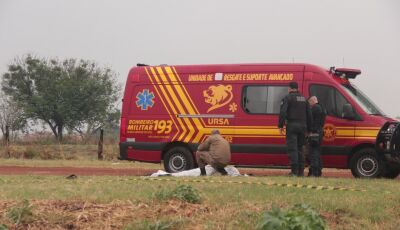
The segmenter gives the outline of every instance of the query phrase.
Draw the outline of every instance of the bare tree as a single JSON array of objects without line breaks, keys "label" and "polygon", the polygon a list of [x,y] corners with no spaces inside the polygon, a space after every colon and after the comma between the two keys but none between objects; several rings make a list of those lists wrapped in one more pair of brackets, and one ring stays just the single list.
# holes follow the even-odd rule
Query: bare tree
[{"label": "bare tree", "polygon": [[8,126],[12,136],[15,131],[20,130],[25,127],[27,123],[25,117],[24,119],[23,111],[22,109],[18,107],[16,103],[12,101],[10,97],[6,96],[3,91],[0,91],[0,128],[3,135],[4,136],[6,132],[6,126]]},{"label": "bare tree", "polygon": [[119,129],[120,110],[114,108],[113,110],[110,110],[110,112],[104,116],[100,115],[104,117],[94,117],[97,119],[89,119],[81,121],[80,123],[75,126],[73,130],[70,130],[71,134],[73,132],[77,132],[82,139],[84,141],[85,141],[97,133],[102,129],[104,129],[107,133],[111,133],[115,128]]}]

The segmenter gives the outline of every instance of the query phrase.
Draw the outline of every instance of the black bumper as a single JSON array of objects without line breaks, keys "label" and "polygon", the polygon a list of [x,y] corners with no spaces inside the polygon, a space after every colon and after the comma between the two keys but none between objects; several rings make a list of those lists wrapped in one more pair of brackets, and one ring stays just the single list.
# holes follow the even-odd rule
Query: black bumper
[{"label": "black bumper", "polygon": [[400,123],[398,122],[386,122],[382,127],[379,132],[376,139],[376,149],[377,153],[384,156],[386,160],[390,162],[399,163],[400,165]]},{"label": "black bumper", "polygon": [[390,162],[396,163],[400,164],[400,154],[398,153],[385,153],[384,155],[387,161],[388,160]]},{"label": "black bumper", "polygon": [[118,159],[121,160],[128,160],[127,157],[127,150],[129,145],[125,142],[121,143],[119,143],[119,147],[120,151]]}]

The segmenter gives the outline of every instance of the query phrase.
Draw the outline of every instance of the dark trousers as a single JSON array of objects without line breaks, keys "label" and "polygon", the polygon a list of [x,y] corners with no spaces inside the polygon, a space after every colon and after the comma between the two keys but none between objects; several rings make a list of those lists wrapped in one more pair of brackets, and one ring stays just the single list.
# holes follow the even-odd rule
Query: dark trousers
[{"label": "dark trousers", "polygon": [[305,143],[305,139],[306,125],[302,123],[298,122],[290,122],[290,120],[287,124],[286,129],[286,138],[287,150],[289,157],[291,168],[291,172],[292,174],[302,176],[304,171],[304,159],[302,151],[302,147]]},{"label": "dark trousers", "polygon": [[322,170],[321,151],[321,145],[323,137],[323,131],[321,128],[318,132],[320,136],[319,143],[314,144],[310,144],[309,149],[310,168],[310,172],[309,175],[318,177],[322,175]]}]

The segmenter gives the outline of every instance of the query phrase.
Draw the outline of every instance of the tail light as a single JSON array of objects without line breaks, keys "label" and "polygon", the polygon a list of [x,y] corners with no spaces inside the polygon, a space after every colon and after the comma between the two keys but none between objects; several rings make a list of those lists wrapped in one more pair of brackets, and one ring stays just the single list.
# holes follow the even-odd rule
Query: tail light
[{"label": "tail light", "polygon": [[121,116],[120,127],[120,142],[126,142],[126,137],[127,139],[126,135],[127,127],[127,122],[126,118],[122,117]]}]

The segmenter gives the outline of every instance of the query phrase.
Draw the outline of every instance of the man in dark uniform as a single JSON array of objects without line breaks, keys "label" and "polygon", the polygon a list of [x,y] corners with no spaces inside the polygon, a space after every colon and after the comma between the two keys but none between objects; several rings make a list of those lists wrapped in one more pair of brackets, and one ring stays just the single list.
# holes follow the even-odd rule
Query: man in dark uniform
[{"label": "man in dark uniform", "polygon": [[288,92],[290,93],[285,97],[282,100],[280,109],[279,122],[278,126],[282,135],[283,135],[284,131],[284,126],[286,126],[286,138],[287,150],[289,157],[291,167],[291,171],[290,175],[295,176],[304,176],[304,160],[302,151],[302,147],[305,143],[305,138],[306,132],[310,131],[312,119],[311,111],[308,103],[303,95],[299,93],[298,88],[297,82],[290,82]]},{"label": "man in dark uniform", "polygon": [[320,177],[322,174],[322,164],[320,155],[321,153],[321,145],[323,137],[323,128],[325,120],[326,114],[325,109],[319,104],[316,96],[311,96],[308,100],[309,104],[311,107],[312,116],[313,120],[312,119],[311,133],[309,139],[309,155],[310,163],[309,176]]}]

